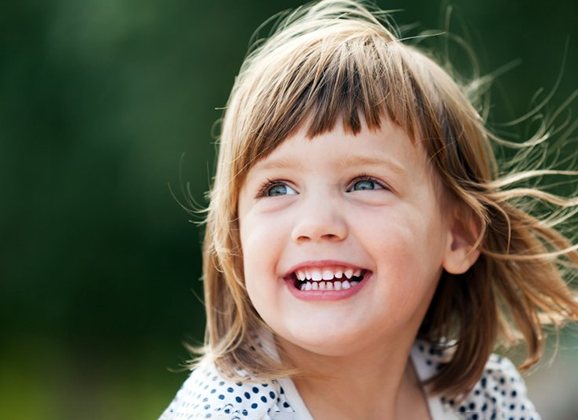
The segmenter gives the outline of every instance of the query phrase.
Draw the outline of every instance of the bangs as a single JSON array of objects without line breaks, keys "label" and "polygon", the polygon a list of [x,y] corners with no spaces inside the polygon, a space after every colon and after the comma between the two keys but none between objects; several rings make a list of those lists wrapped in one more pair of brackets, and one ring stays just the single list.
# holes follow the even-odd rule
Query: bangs
[{"label": "bangs", "polygon": [[307,123],[307,136],[311,138],[333,129],[341,121],[345,130],[356,134],[362,129],[363,121],[370,130],[379,129],[383,117],[398,125],[414,140],[425,132],[422,128],[435,126],[440,112],[432,107],[437,96],[428,82],[424,83],[424,75],[418,75],[429,61],[424,55],[402,44],[380,24],[372,28],[354,21],[340,24],[339,31],[333,31],[331,26],[310,34],[298,33],[294,38],[282,32],[269,40],[262,49],[253,52],[246,61],[236,82],[237,89],[232,96],[236,103],[230,103],[227,112],[234,117],[229,120],[231,132],[236,131],[234,136],[222,139],[223,143],[232,142],[237,176],[242,179],[244,174],[254,163],[268,155],[286,139]]}]

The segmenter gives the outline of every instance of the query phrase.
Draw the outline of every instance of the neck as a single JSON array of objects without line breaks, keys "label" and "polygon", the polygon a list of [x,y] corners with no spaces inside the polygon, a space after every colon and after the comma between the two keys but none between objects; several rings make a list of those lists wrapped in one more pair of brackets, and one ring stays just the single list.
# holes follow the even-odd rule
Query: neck
[{"label": "neck", "polygon": [[[364,419],[383,418],[393,419],[400,418],[429,418],[426,400],[409,355],[411,350],[412,342],[391,344],[378,348],[365,349],[337,356],[328,356],[308,351],[281,339],[279,344],[283,350],[283,356],[303,373],[293,378],[295,385],[314,418],[318,419],[333,418],[337,419],[346,418]],[[412,412],[417,411],[421,417],[409,413],[408,408]]]}]

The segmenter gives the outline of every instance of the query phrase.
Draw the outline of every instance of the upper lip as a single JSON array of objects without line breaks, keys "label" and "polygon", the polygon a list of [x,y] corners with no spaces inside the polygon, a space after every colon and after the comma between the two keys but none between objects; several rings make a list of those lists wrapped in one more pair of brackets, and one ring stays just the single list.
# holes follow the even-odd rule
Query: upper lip
[{"label": "upper lip", "polygon": [[337,260],[316,260],[314,261],[307,261],[299,263],[293,266],[286,272],[284,276],[285,278],[300,270],[303,270],[309,268],[337,268],[335,267],[357,269],[368,271],[368,269],[355,264],[343,261]]}]

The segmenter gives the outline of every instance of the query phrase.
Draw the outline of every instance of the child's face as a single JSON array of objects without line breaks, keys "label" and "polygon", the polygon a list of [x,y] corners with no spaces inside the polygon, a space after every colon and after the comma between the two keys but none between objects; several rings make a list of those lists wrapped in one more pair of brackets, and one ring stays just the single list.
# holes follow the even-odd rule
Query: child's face
[{"label": "child's face", "polygon": [[[356,136],[343,131],[340,121],[334,130],[310,140],[303,129],[284,142],[266,158],[258,162],[250,171],[241,191],[239,203],[240,230],[246,287],[252,303],[262,318],[279,336],[304,349],[327,355],[345,355],[377,343],[402,338],[413,339],[426,311],[451,248],[451,233],[440,206],[423,150],[412,143],[403,130],[388,121],[383,121],[380,131],[369,131],[366,127]],[[299,282],[296,276],[313,278],[307,282]],[[360,276],[345,281],[352,273]]]}]

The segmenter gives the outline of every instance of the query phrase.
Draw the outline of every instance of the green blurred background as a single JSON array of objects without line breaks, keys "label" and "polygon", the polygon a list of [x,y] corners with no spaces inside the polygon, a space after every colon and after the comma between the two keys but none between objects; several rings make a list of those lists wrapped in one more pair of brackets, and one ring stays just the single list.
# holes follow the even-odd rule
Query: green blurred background
[{"label": "green blurred background", "polygon": [[[183,341],[201,343],[204,321],[200,295],[200,229],[171,195],[169,184],[182,201],[181,188],[190,183],[190,195],[202,207],[214,165],[214,122],[220,115],[253,31],[271,14],[298,5],[300,1],[66,0],[1,2],[0,8],[0,419],[155,419],[170,401],[187,374],[180,369],[188,356]],[[493,91],[492,122],[506,122],[528,111],[533,95],[542,88],[549,93],[562,70],[562,80],[551,102],[550,111],[563,102],[578,85],[578,1],[455,0],[451,30],[467,37],[479,58],[483,73],[491,72],[517,59],[522,63],[499,78]],[[528,378],[530,392],[546,419],[575,419],[578,415],[578,342],[575,331],[562,336],[562,348],[554,364],[541,367]],[[443,18],[448,4],[430,0],[378,1],[381,8],[405,10],[396,14],[398,23],[419,23],[421,29],[444,29]]]}]

